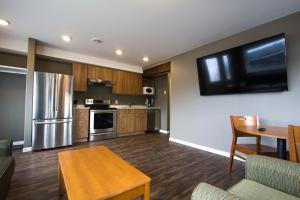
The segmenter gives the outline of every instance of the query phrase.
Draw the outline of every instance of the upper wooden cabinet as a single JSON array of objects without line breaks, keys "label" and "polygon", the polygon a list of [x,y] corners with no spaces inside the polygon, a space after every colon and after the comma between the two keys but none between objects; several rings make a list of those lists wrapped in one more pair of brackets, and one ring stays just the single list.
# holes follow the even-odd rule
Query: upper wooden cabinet
[{"label": "upper wooden cabinet", "polygon": [[77,63],[73,63],[73,68],[72,68],[74,79],[74,91],[87,91],[87,79],[101,79],[105,81],[113,81],[113,87],[112,92],[115,94],[138,95],[142,95],[142,74],[124,71],[111,69],[103,67],[94,66],[85,64]]},{"label": "upper wooden cabinet", "polygon": [[113,89],[113,93],[118,94],[137,95],[142,95],[142,76],[141,74],[129,72],[119,70],[115,72],[113,81],[114,83]]},{"label": "upper wooden cabinet", "polygon": [[107,81],[112,81],[114,76],[114,74],[116,70],[101,67],[93,66],[89,65],[91,66],[88,66],[87,78],[101,79]]},{"label": "upper wooden cabinet", "polygon": [[87,65],[85,64],[77,63],[73,63],[72,70],[73,75],[74,79],[73,86],[74,91],[87,91]]},{"label": "upper wooden cabinet", "polygon": [[143,77],[147,78],[151,78],[157,76],[168,73],[171,71],[171,63],[169,62],[165,63],[164,63],[154,67],[152,67],[148,69],[144,70]]}]

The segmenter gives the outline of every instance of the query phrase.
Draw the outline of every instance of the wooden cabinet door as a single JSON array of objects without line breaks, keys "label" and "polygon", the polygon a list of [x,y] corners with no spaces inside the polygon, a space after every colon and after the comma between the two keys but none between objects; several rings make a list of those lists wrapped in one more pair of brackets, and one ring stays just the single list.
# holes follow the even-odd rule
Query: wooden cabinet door
[{"label": "wooden cabinet door", "polygon": [[117,134],[118,136],[122,136],[126,135],[128,131],[127,124],[128,118],[127,120],[128,116],[128,110],[126,109],[118,109],[117,112]]},{"label": "wooden cabinet door", "polygon": [[135,124],[136,118],[135,109],[129,109],[128,111],[128,115],[127,120],[128,118],[127,125],[128,133],[132,133],[136,132],[135,129],[136,125]]},{"label": "wooden cabinet door", "polygon": [[96,79],[101,79],[107,81],[112,81],[114,76],[114,71],[116,71],[111,69],[95,66],[90,66],[92,65],[88,66],[88,73],[87,77],[89,78]]},{"label": "wooden cabinet door", "polygon": [[73,109],[73,131],[72,129],[73,137],[73,141],[75,142],[81,140],[87,140],[88,138],[88,132],[89,114],[89,110],[87,109]]},{"label": "wooden cabinet door", "polygon": [[129,135],[138,134],[145,132],[147,124],[147,111],[144,109],[118,109],[117,112],[117,135],[120,136],[125,136]]},{"label": "wooden cabinet door", "polygon": [[132,76],[133,84],[133,94],[136,95],[142,95],[142,74],[135,73],[134,72]]},{"label": "wooden cabinet door", "polygon": [[134,73],[126,72],[126,89],[125,87],[126,94],[130,95],[134,95],[135,91],[134,82]]},{"label": "wooden cabinet door", "polygon": [[114,80],[113,93],[118,94],[137,95],[141,95],[142,93],[142,75],[137,73],[128,72],[122,71],[118,70],[120,71],[116,71],[114,75]]},{"label": "wooden cabinet door", "polygon": [[74,81],[73,79],[73,87],[74,91],[87,91],[87,66],[86,64],[74,63],[73,64],[72,69]]},{"label": "wooden cabinet door", "polygon": [[143,109],[138,109],[140,110],[135,110],[135,114],[134,127],[134,131],[137,132],[144,132],[146,130],[147,122],[147,111]]},{"label": "wooden cabinet door", "polygon": [[113,83],[114,81],[113,89],[113,93],[118,94],[127,94],[127,79],[128,81],[127,73],[123,71],[122,71],[119,70],[114,73],[114,78]]},{"label": "wooden cabinet door", "polygon": [[116,70],[106,68],[102,68],[103,72],[103,76],[102,79],[106,81],[113,81],[114,77],[114,74]]},{"label": "wooden cabinet door", "polygon": [[87,74],[87,78],[92,79],[99,79],[97,78],[102,75],[98,74],[101,73],[99,69],[98,71],[98,67],[89,65],[88,67]]}]

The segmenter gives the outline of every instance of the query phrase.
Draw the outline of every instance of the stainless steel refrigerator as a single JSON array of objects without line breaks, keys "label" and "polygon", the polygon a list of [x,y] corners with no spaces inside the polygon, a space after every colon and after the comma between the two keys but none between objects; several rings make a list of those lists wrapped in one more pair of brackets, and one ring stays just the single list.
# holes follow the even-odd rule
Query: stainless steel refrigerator
[{"label": "stainless steel refrigerator", "polygon": [[38,72],[34,72],[33,104],[32,133],[32,150],[38,150],[71,145],[72,143],[72,115],[73,93],[73,76],[60,74]]}]

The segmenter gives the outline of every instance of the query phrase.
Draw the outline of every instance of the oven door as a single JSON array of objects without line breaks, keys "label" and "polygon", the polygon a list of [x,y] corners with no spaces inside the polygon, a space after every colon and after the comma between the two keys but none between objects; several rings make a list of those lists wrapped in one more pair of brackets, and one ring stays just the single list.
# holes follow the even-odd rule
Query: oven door
[{"label": "oven door", "polygon": [[116,110],[90,110],[90,125],[89,123],[90,129],[90,134],[92,134],[104,132],[114,132],[116,129]]}]

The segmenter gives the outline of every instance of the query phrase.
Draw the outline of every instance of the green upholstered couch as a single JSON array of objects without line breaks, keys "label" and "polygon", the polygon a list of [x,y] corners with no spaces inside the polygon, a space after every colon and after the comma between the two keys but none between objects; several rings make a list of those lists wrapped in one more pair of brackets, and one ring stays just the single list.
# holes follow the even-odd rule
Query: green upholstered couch
[{"label": "green upholstered couch", "polygon": [[4,200],[6,197],[9,190],[11,178],[14,172],[15,166],[15,161],[13,157],[12,156],[12,141],[10,140],[0,140],[0,200]]},{"label": "green upholstered couch", "polygon": [[300,200],[300,164],[292,162],[269,157],[264,156],[252,155],[247,158],[245,170],[245,178],[230,188],[226,191],[205,183],[200,183],[193,191],[191,199],[194,200],[220,200],[224,199],[229,200],[290,200]]}]

